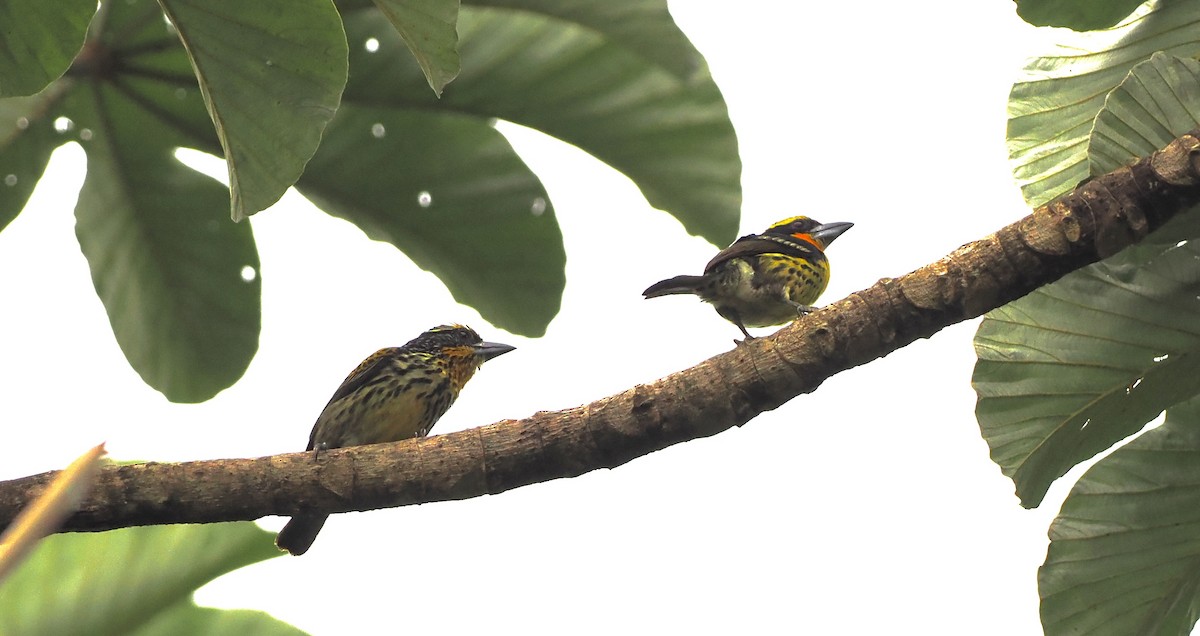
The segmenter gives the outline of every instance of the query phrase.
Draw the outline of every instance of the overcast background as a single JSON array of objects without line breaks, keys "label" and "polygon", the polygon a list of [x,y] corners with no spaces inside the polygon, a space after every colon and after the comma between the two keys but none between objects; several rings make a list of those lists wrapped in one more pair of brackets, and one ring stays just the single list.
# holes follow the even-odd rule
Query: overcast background
[{"label": "overcast background", "polygon": [[[264,609],[315,634],[521,631],[529,634],[871,632],[1014,634],[1039,632],[1036,569],[1045,556],[1046,529],[1067,489],[1058,484],[1040,511],[1023,511],[989,455],[974,420],[972,321],[827,381],[821,388],[726,434],[667,449],[618,468],[483,498],[334,517],[308,556],[276,559],[231,574],[200,591],[201,604]],[[370,242],[356,227],[323,214],[294,194],[251,220],[263,263],[263,329],[259,351],[243,380],[204,405],[173,405],[144,385],[127,364],[114,340],[74,236],[72,207],[82,178],[83,152],[74,145],[59,151],[29,207],[0,235],[0,287],[6,329],[0,330],[0,392],[5,434],[0,479],[59,468],[100,440],[116,459],[182,460],[263,455],[304,449],[312,422],[341,380],[365,356],[443,322],[463,322],[519,350],[487,364],[435,429],[440,433],[582,404],[688,367],[730,348],[738,330],[691,297],[642,300],[640,290],[670,274],[697,273],[718,248],[686,234],[673,217],[649,207],[629,180],[576,149],[519,127],[501,127],[549,189],[565,238],[568,260],[563,308],[543,339],[528,340],[498,330],[452,299],[441,283],[388,244]],[[794,214],[857,224],[830,249],[834,275],[824,303],[920,266],[1027,214],[1008,168],[1004,141],[1006,93],[1039,35],[1017,18],[1011,1],[966,3],[936,0],[932,3],[848,3],[672,2],[672,13],[708,61],[729,105],[744,160],[743,234]]]}]

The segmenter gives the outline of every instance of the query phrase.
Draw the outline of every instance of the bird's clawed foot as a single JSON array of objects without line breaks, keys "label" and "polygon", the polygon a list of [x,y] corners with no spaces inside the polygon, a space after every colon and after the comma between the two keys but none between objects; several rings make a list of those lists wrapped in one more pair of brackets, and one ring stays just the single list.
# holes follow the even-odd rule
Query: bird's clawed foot
[{"label": "bird's clawed foot", "polygon": [[814,306],[806,305],[794,302],[795,301],[788,300],[789,304],[790,304],[796,309],[798,316],[804,316],[817,310],[818,308]]}]

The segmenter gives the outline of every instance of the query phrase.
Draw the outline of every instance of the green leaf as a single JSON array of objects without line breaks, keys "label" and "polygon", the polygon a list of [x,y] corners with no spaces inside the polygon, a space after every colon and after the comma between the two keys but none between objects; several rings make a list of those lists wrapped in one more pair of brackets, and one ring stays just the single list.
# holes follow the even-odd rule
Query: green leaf
[{"label": "green leaf", "polygon": [[[347,102],[342,108],[297,189],[330,213],[355,223],[374,239],[393,243],[418,265],[436,274],[458,301],[475,307],[487,321],[514,333],[540,337],[558,310],[565,281],[565,255],[561,234],[544,188],[497,131],[477,119],[392,109],[357,107]],[[379,166],[388,166],[382,175]]]},{"label": "green leaf", "polygon": [[52,2],[40,0],[8,0],[0,3],[0,97],[25,96],[36,94],[65,72],[83,45],[89,22],[97,7],[95,0],[63,0]]},{"label": "green leaf", "polygon": [[1154,152],[1179,136],[1195,128],[1200,120],[1200,63],[1193,59],[1183,59],[1157,52],[1150,59],[1133,67],[1123,81],[1106,97],[1103,108],[1096,118],[1088,149],[1091,175],[1104,174]]},{"label": "green leaf", "polygon": [[190,146],[213,152],[221,151],[184,50],[153,2],[104,3],[84,59],[70,75],[33,98],[0,100],[0,184],[11,173],[16,185],[0,187],[0,221],[6,223],[22,208],[52,149],[69,140],[79,141],[88,156],[88,174],[77,208],[77,235],[120,346],[139,375],[174,402],[205,400],[241,377],[256,349],[260,319],[258,261],[250,226],[237,227],[227,221],[228,192],[220,185],[178,164],[172,157],[175,146]]},{"label": "green leaf", "polygon": [[[724,245],[736,234],[740,201],[740,162],[725,106],[700,57],[673,24],[662,2],[577,3],[566,9],[551,3],[512,3],[509,9],[464,8],[458,20],[463,71],[439,101],[422,88],[428,80],[411,58],[386,17],[376,9],[353,9],[354,2],[342,2],[352,71],[341,110],[298,188],[330,213],[356,223],[372,237],[394,243],[422,267],[439,275],[459,301],[470,304],[496,325],[527,335],[541,335],[560,304],[565,258],[553,211],[541,184],[491,126],[496,117],[536,128],[574,143],[630,175],[652,202],[671,211],[691,230]],[[417,198],[423,192],[430,194],[430,209],[421,208]],[[648,25],[668,30],[655,41]]]},{"label": "green leaf", "polygon": [[1117,450],[1087,471],[1070,493],[1049,532],[1051,541],[1046,560],[1039,572],[1042,623],[1046,634],[1190,634],[1200,612],[1200,400],[1194,400],[1169,408],[1165,423]]},{"label": "green leaf", "polygon": [[304,633],[260,612],[239,611],[227,612],[196,607],[191,595],[199,587],[226,572],[282,554],[272,544],[273,535],[249,523],[134,527],[94,534],[59,534],[45,539],[30,559],[0,587],[0,634],[106,635],[195,634],[247,633],[296,635]]},{"label": "green leaf", "polygon": [[188,53],[228,165],[232,219],[238,221],[271,205],[297,180],[320,142],[322,132],[336,111],[347,76],[345,35],[331,0],[296,0],[288,2],[243,2],[239,0],[159,0]]},{"label": "green leaf", "polygon": [[[562,239],[544,188],[492,126],[497,117],[532,126],[577,144],[631,176],[651,201],[677,215],[689,229],[723,245],[735,236],[740,202],[740,159],[726,108],[699,54],[674,26],[662,0],[558,4],[531,1],[465,11],[464,68],[472,82],[455,81],[440,102],[430,94],[426,77],[384,15],[376,8],[346,9],[356,90],[348,93],[344,121],[327,131],[325,146],[298,185],[334,213],[405,249],[419,264],[443,277],[452,292],[497,324],[528,335],[542,334],[558,306],[564,283]],[[278,3],[232,12],[231,0],[202,4],[189,0],[163,0],[178,34],[160,19],[160,8],[141,0],[103,4],[88,58],[58,86],[71,99],[46,115],[73,118],[72,136],[83,144],[93,168],[80,204],[80,236],[119,339],[138,370],[175,399],[202,399],[241,373],[252,346],[246,335],[257,332],[257,311],[250,329],[242,295],[228,296],[225,277],[210,286],[177,285],[207,266],[227,277],[228,265],[249,254],[249,235],[190,242],[211,258],[153,273],[150,266],[127,278],[106,271],[118,256],[136,264],[161,262],[145,232],[165,231],[167,254],[186,233],[201,228],[148,218],[152,209],[195,211],[212,207],[208,183],[188,178],[165,154],[175,145],[228,155],[238,200],[249,186],[236,145],[282,160],[286,166],[260,166],[265,172],[299,170],[305,158],[294,142],[321,128],[290,125],[273,111],[277,97],[261,88],[279,79],[268,73],[262,51],[276,47],[290,55],[286,69],[323,57],[319,46],[298,47],[294,35],[328,32],[310,0],[262,32],[253,31]],[[139,320],[166,314],[183,334],[163,355],[159,331],[139,335]],[[170,375],[189,346],[208,342],[222,328],[240,335],[184,365],[184,378]],[[140,231],[107,235],[98,215],[100,203],[120,203],[117,219]],[[207,310],[193,321],[178,292],[159,305],[144,300],[163,290],[187,289]],[[113,166],[138,165],[149,156],[164,164],[132,175]],[[430,194],[430,208],[420,215],[406,214],[424,191]],[[478,231],[447,235],[444,218]],[[327,115],[333,106],[319,103],[327,81],[308,104]],[[218,376],[202,386],[190,374],[203,370]],[[256,191],[281,193],[288,180]],[[279,37],[271,29],[309,25]],[[210,112],[222,129],[213,133]]]},{"label": "green leaf", "polygon": [[[1088,145],[1088,154],[1091,175],[1105,174],[1153,153],[1175,139],[1200,125],[1200,61],[1178,58],[1157,52],[1150,59],[1133,67],[1123,81],[1106,97],[1104,107],[1097,116]],[[1194,206],[1188,213],[1177,215],[1167,226],[1145,240],[1154,243],[1172,244],[1182,240],[1200,237],[1200,208]],[[1125,245],[1127,229],[1121,227],[1116,229],[1103,228],[1096,240],[1102,252],[1108,251],[1106,245],[1111,239]]]},{"label": "green leaf", "polygon": [[1166,408],[1200,391],[1200,323],[1192,318],[1200,311],[1200,245],[1192,242],[1181,245],[1148,245],[1079,271],[987,315],[974,340],[979,359],[972,380],[979,397],[976,414],[994,461],[1013,479],[1023,506],[1037,506],[1051,483],[1075,465],[1136,431]]},{"label": "green leaf", "polygon": [[249,634],[256,636],[301,636],[307,633],[262,611],[240,610],[223,610],[196,607],[192,605],[178,604],[171,609],[164,611],[136,632],[131,632],[128,636],[182,635],[201,636],[205,635],[218,636]]},{"label": "green leaf", "polygon": [[[220,154],[221,146],[208,113],[190,61],[174,29],[163,21],[161,7],[149,0],[103,3],[92,37],[97,41],[89,46],[93,58],[73,72],[72,80],[56,87],[73,96],[93,90],[99,84],[117,90],[140,107],[128,115],[139,121],[146,120],[168,128],[166,132],[177,144]],[[86,150],[88,140],[83,126],[74,126],[73,130]]]},{"label": "green leaf", "polygon": [[148,384],[176,403],[206,400],[239,379],[256,351],[260,326],[260,286],[258,257],[249,224],[231,224],[223,213],[227,191],[219,184],[183,166],[172,157],[173,148],[184,141],[177,129],[146,111],[138,93],[98,84],[89,92],[74,94],[68,105],[77,126],[89,130],[87,174],[76,209],[78,240],[90,267],[95,288],[106,309],[117,340],[131,365]]},{"label": "green leaf", "polygon": [[50,112],[61,95],[51,90],[32,97],[0,99],[0,230],[7,226],[25,206],[44,170],[54,149],[65,140],[55,130]]},{"label": "green leaf", "polygon": [[645,58],[683,81],[702,83],[710,79],[704,59],[675,23],[665,3],[660,0],[593,0],[581,2],[563,2],[559,0],[468,0],[469,5],[509,9],[544,15],[594,31],[624,49]]},{"label": "green leaf", "polygon": [[1142,4],[1144,0],[1017,0],[1017,13],[1027,22],[1035,26],[1044,26],[1065,27],[1078,31],[1085,31],[1112,27]]},{"label": "green leaf", "polygon": [[1094,120],[1109,92],[1121,82],[1132,67],[1160,50],[1181,57],[1194,57],[1200,54],[1200,2],[1161,2],[1144,5],[1120,25],[1108,31],[1066,36],[1056,54],[1039,57],[1028,62],[1022,79],[1013,86],[1009,100],[1008,147],[1016,178],[1028,203],[1037,206],[1074,187],[1090,175],[1086,151]]},{"label": "green leaf", "polygon": [[459,74],[460,66],[457,44],[458,40],[457,25],[459,6],[458,0],[375,0],[375,4],[388,19],[406,44],[419,65],[435,94],[441,96],[443,88]]},{"label": "green leaf", "polygon": [[[974,380],[980,398],[976,413],[995,460],[1014,481],[1024,506],[1038,505],[1050,483],[1075,465],[1137,430],[1167,407],[1200,391],[1200,357],[1196,342],[1197,328],[1183,318],[1199,308],[1200,268],[1193,239],[1200,236],[1200,210],[1182,214],[1141,244],[1113,258],[1075,273],[1008,306],[987,315],[975,339],[979,357]],[[1125,80],[1107,96],[1104,109],[1098,114],[1089,146],[1093,173],[1106,173],[1152,152],[1200,122],[1200,63],[1159,53],[1132,68]],[[1104,232],[1096,240],[1103,246]]]},{"label": "green leaf", "polygon": [[[436,110],[455,117],[468,116],[486,122],[496,117],[534,128],[582,148],[630,177],[654,206],[672,213],[692,232],[724,246],[736,236],[741,198],[737,141],[723,100],[702,59],[671,23],[664,3],[626,0],[617,3],[583,2],[570,12],[579,22],[535,12],[543,3],[511,3],[513,7],[529,5],[533,10],[462,8],[459,21],[459,48],[463,70],[439,101],[422,89],[425,79],[411,59],[393,54],[403,46],[378,11],[348,11],[344,17],[351,46],[352,75],[344,98],[351,102],[418,111]],[[653,44],[640,21],[658,15],[651,23],[670,28]],[[373,37],[380,42],[378,53],[367,53],[359,43]],[[623,22],[604,22],[606,15],[626,16]]]}]

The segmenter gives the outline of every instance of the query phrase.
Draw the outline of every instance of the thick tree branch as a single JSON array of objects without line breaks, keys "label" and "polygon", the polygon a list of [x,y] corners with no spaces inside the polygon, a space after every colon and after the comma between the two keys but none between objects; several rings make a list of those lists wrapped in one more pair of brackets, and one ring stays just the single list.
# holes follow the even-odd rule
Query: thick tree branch
[{"label": "thick tree branch", "polygon": [[[91,531],[146,524],[246,520],[268,515],[289,515],[304,509],[338,512],[468,498],[619,465],[670,445],[722,432],[816,388],[831,375],[881,357],[956,322],[979,316],[1141,239],[1179,211],[1200,201],[1200,133],[1200,129],[1180,138],[1155,155],[1087,183],[993,235],[961,247],[940,260],[897,279],[886,279],[793,323],[771,337],[754,340],[689,369],[587,405],[428,438],[323,452],[316,461],[310,452],[255,458],[122,466],[104,469],[95,488],[63,530]],[[0,483],[0,524],[7,525],[24,505],[47,487],[55,472]]]}]

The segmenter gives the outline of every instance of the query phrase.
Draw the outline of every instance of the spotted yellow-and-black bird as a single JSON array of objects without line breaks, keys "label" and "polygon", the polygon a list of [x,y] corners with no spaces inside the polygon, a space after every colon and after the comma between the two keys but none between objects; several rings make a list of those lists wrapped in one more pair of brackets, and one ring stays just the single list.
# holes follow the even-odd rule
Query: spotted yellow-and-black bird
[{"label": "spotted yellow-and-black bird", "polygon": [[[509,345],[483,341],[473,329],[460,325],[443,325],[429,330],[402,346],[381,349],[367,358],[343,381],[319,416],[310,435],[308,450],[317,451],[348,446],[398,441],[407,438],[425,436],[455,400],[462,388],[484,362],[515,349]],[[276,537],[276,546],[294,555],[301,555],[309,549],[328,517],[321,512],[294,515]]]},{"label": "spotted yellow-and-black bird", "polygon": [[748,339],[753,339],[746,327],[762,327],[783,324],[813,310],[812,305],[826,288],[829,280],[830,268],[824,249],[854,224],[847,222],[822,223],[804,216],[795,216],[776,223],[762,233],[743,236],[715,256],[706,266],[702,275],[681,275],[655,283],[642,293],[647,299],[674,294],[694,294],[713,305],[720,315],[736,325]]}]

